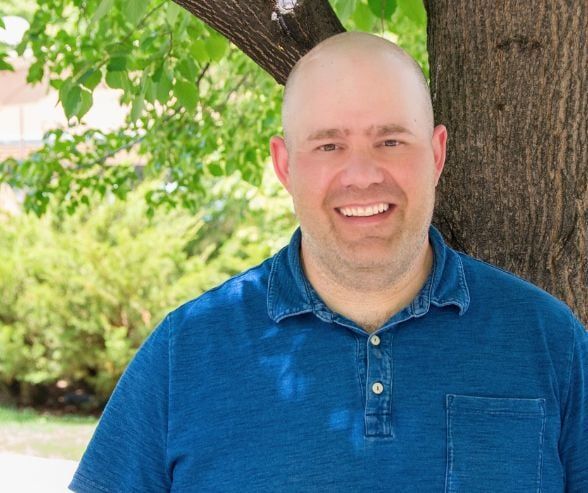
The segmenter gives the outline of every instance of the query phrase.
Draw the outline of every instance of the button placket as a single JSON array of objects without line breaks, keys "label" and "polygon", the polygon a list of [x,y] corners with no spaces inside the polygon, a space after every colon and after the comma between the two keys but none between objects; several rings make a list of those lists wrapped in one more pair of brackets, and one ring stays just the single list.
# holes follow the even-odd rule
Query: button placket
[{"label": "button placket", "polygon": [[392,389],[392,333],[381,336],[374,334],[369,337],[366,345],[367,359],[366,386],[365,428],[366,436],[377,437],[392,437],[391,407]]}]

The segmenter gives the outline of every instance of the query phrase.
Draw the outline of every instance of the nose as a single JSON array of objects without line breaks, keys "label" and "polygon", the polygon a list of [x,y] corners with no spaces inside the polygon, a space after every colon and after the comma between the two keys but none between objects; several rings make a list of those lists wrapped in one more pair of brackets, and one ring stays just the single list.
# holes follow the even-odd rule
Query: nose
[{"label": "nose", "polygon": [[356,187],[362,189],[367,188],[374,184],[381,184],[384,180],[384,173],[378,162],[366,152],[352,152],[349,156],[345,164],[340,177],[342,186],[347,187]]}]

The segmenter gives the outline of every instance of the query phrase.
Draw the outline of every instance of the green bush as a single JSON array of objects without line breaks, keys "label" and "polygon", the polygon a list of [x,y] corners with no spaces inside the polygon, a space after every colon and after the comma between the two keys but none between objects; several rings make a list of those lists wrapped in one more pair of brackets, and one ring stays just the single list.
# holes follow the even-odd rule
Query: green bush
[{"label": "green bush", "polygon": [[52,213],[40,219],[29,215],[0,220],[0,384],[11,386],[49,386],[61,381],[83,384],[102,402],[107,398],[126,365],[144,339],[167,311],[270,255],[286,242],[294,227],[288,199],[275,182],[260,189],[241,183],[237,176],[211,183],[208,202],[192,216],[184,210],[158,211],[149,219],[147,215],[145,201],[139,196],[156,185],[146,184],[124,202],[113,200],[92,210],[80,210],[73,217]]}]

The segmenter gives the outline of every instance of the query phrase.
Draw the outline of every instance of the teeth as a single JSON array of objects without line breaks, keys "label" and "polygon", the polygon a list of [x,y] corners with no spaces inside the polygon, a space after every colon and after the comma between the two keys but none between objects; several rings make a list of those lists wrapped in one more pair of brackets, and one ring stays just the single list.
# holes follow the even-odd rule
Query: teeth
[{"label": "teeth", "polygon": [[371,216],[387,211],[389,208],[389,204],[385,203],[378,204],[364,207],[344,207],[339,209],[342,214],[348,217],[355,216],[364,217]]}]

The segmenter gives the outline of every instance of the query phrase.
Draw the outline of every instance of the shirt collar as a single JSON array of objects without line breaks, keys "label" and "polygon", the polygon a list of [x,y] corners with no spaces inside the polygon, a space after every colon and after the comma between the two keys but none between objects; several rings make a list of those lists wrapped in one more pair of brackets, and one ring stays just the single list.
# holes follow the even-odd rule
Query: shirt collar
[{"label": "shirt collar", "polygon": [[[276,254],[272,262],[268,285],[267,307],[270,318],[278,322],[288,317],[311,312],[324,319],[326,308],[308,281],[303,271],[300,256],[301,230],[298,228],[293,235],[289,244]],[[434,253],[434,258],[432,270],[424,286],[408,307],[400,312],[410,312],[404,315],[419,317],[425,315],[429,310],[431,304],[439,307],[454,306],[458,308],[461,316],[468,309],[470,298],[462,262],[458,253],[446,245],[441,234],[435,227],[431,226],[429,230],[429,237]]]}]

